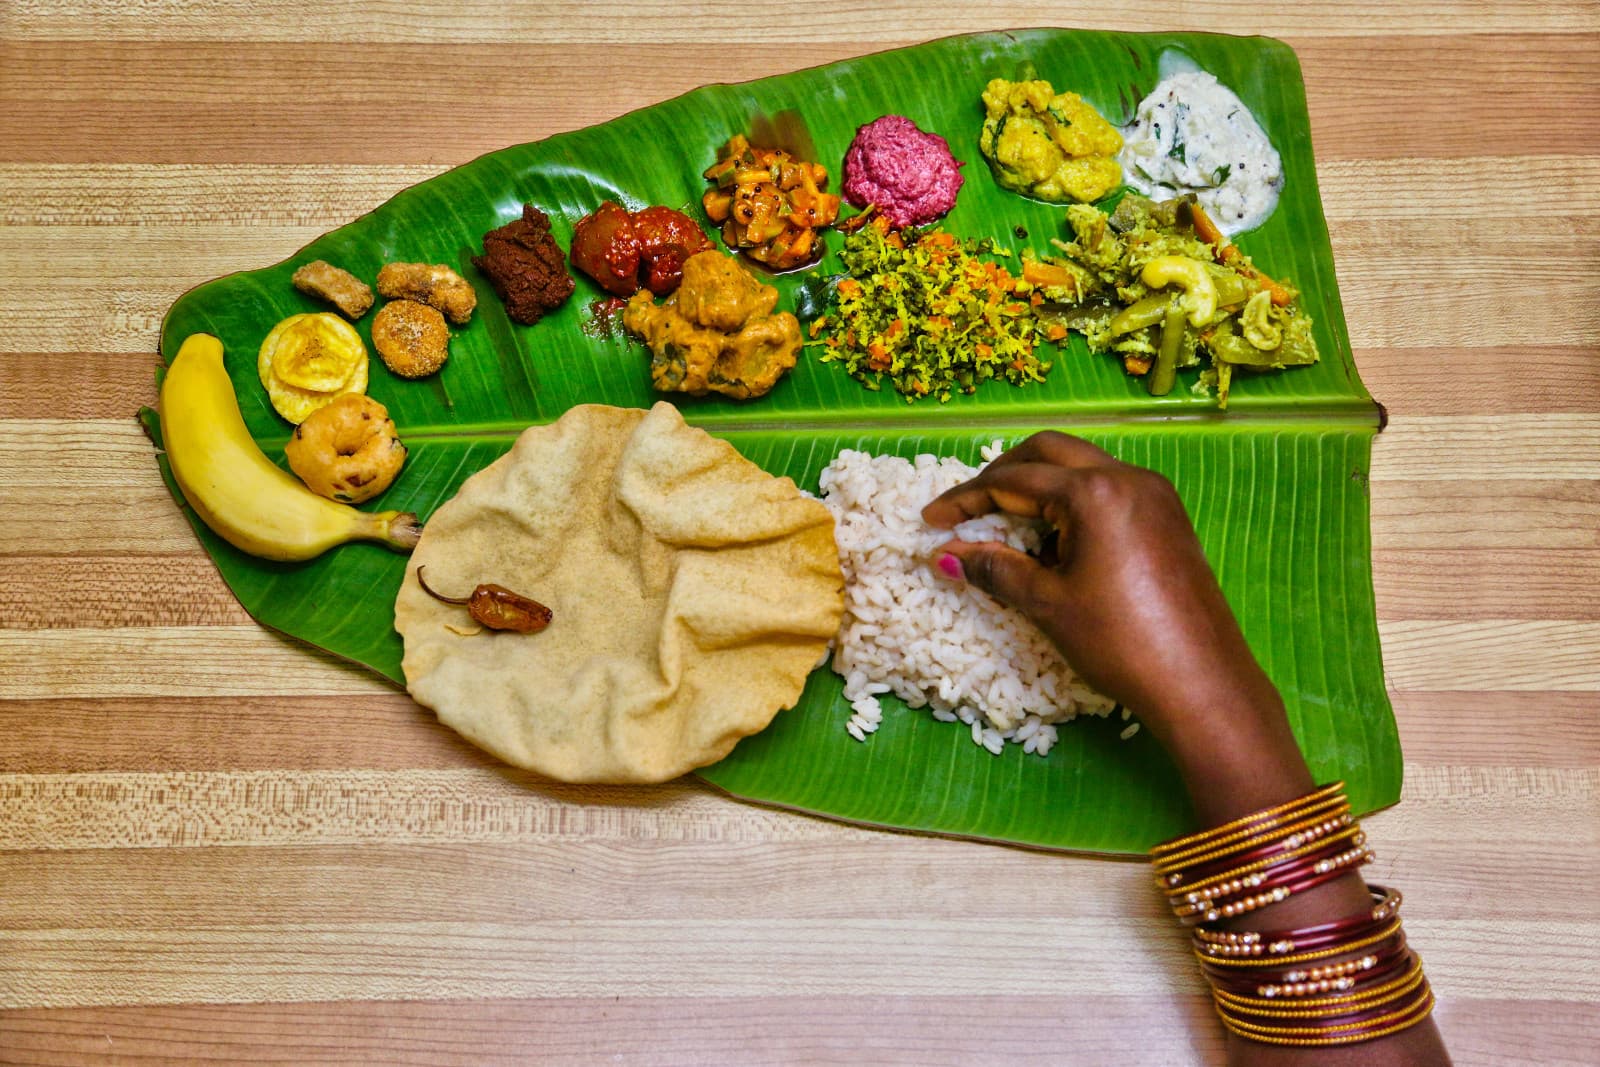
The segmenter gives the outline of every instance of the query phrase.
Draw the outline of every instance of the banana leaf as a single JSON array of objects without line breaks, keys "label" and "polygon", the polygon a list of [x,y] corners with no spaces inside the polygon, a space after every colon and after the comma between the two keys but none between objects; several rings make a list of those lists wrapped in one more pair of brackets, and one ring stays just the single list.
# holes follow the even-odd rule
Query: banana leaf
[{"label": "banana leaf", "polygon": [[[1110,357],[1090,355],[1075,336],[1060,348],[1046,382],[1021,388],[993,382],[943,405],[865,389],[838,367],[807,357],[769,396],[754,402],[673,397],[689,421],[728,440],[753,462],[815,490],[819,471],[845,446],[908,456],[929,451],[975,461],[982,444],[1018,441],[1037,428],[1069,429],[1174,479],[1255,653],[1283,691],[1295,731],[1319,779],[1344,778],[1362,812],[1395,802],[1401,778],[1398,740],[1383,683],[1372,595],[1366,476],[1378,412],[1352,362],[1315,175],[1302,81],[1293,51],[1274,40],[1206,35],[1043,30],[951,38],[746,84],[709,86],[602,125],[495,152],[412,188],[279,264],[214,280],[182,296],[163,321],[162,354],[170,360],[185,337],[201,330],[220,337],[248,427],[278,463],[288,433],[256,379],[255,350],[282,316],[321,308],[289,284],[295,266],[320,257],[369,279],[389,260],[451,262],[479,289],[479,312],[454,336],[446,369],[424,383],[396,379],[374,358],[369,393],[388,407],[411,451],[405,470],[380,504],[428,515],[531,424],[549,422],[578,402],[644,407],[655,401],[642,347],[585,329],[588,303],[604,295],[582,277],[570,302],[533,328],[512,324],[470,259],[484,232],[519,215],[524,201],[546,210],[564,247],[574,222],[608,197],[632,207],[663,203],[697,214],[703,171],[729,136],[795,111],[831,171],[859,125],[891,112],[948,138],[967,180],[945,228],[961,236],[990,236],[1017,254],[1063,233],[1064,210],[998,189],[976,149],[984,83],[1034,70],[1123,123],[1157,79],[1163,54],[1181,54],[1215,74],[1249,105],[1281,153],[1287,182],[1276,213],[1238,243],[1267,270],[1298,285],[1323,358],[1316,366],[1236,381],[1226,416],[1183,375],[1170,395],[1154,399]],[[1049,756],[985,753],[966,732],[887,700],[885,726],[865,744],[849,738],[839,678],[818,670],[797,705],[700,776],[737,796],[863,823],[1073,850],[1135,852],[1187,825],[1188,806],[1170,765],[1145,733],[1123,741],[1121,719],[1070,723]],[[391,618],[404,560],[375,545],[350,545],[303,564],[277,564],[245,556],[186,512],[239,602],[259,621],[399,681],[401,649]],[[803,275],[772,278],[791,308]],[[821,271],[838,270],[836,233]],[[159,419],[147,410],[142,418],[159,446]],[[370,314],[357,327],[369,343]]]}]

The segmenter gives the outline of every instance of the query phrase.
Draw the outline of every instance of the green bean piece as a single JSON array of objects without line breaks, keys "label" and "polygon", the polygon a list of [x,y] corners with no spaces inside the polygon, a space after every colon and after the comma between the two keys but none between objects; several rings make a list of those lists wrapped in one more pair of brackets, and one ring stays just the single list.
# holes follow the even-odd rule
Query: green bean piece
[{"label": "green bean piece", "polygon": [[1169,301],[1165,314],[1157,357],[1146,378],[1147,389],[1152,396],[1165,396],[1174,387],[1178,358],[1181,350],[1184,332],[1187,327],[1186,316],[1180,299],[1173,297]]},{"label": "green bean piece", "polygon": [[1169,292],[1153,293],[1120,312],[1109,323],[1109,332],[1112,338],[1152,326],[1162,321],[1168,313],[1168,305],[1171,298]]},{"label": "green bean piece", "polygon": [[1232,270],[1218,268],[1212,271],[1213,279],[1218,295],[1218,304],[1222,307],[1230,307],[1244,304],[1252,294],[1252,289],[1238,273]]},{"label": "green bean piece", "polygon": [[1278,351],[1278,363],[1283,366],[1301,366],[1313,364],[1319,359],[1309,320],[1302,315],[1292,315],[1285,322],[1283,328],[1283,341]]},{"label": "green bean piece", "polygon": [[1082,331],[1085,324],[1108,313],[1109,309],[1102,303],[1088,303],[1073,307],[1047,301],[1036,310],[1037,318],[1047,325],[1060,325],[1068,329]]}]

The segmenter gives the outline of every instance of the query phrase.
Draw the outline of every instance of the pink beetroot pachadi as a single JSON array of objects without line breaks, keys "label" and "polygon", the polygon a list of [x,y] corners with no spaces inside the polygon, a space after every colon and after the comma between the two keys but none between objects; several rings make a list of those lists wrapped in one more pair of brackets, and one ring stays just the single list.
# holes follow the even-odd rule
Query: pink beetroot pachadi
[{"label": "pink beetroot pachadi", "polygon": [[859,208],[872,204],[897,227],[923,225],[937,220],[952,209],[964,180],[958,169],[965,164],[954,158],[944,137],[922,131],[908,117],[887,114],[859,128],[845,155],[843,193],[847,201]]}]

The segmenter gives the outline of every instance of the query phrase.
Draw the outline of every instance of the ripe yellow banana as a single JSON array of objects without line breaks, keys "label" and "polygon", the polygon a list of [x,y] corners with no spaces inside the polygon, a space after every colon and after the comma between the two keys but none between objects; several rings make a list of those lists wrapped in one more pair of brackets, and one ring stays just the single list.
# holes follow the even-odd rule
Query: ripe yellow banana
[{"label": "ripe yellow banana", "polygon": [[222,343],[214,336],[196,333],[185,340],[165,376],[160,395],[161,428],[170,467],[189,504],[211,529],[244,552],[267,559],[289,561],[310,559],[335,546],[353,540],[373,540],[409,552],[422,532],[414,513],[393,511],[366,512],[318,496],[268,459],[255,444],[244,423],[230,379],[224,367]]}]

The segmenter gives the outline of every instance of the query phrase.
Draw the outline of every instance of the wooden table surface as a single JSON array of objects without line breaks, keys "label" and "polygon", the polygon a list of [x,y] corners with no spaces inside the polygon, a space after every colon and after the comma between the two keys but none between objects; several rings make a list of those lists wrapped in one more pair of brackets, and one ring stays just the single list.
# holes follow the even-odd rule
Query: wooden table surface
[{"label": "wooden table surface", "polygon": [[1377,613],[1407,768],[1402,803],[1370,820],[1380,880],[1405,889],[1410,928],[1439,994],[1439,1019],[1458,1064],[1592,1063],[1600,1032],[1600,251],[1600,5],[1592,2],[1171,3],[853,4],[577,3],[389,2],[375,18],[323,3],[11,1],[0,7],[0,615],[0,1063],[1217,1063],[1221,1039],[1181,936],[1158,912],[1142,865],[865,830],[735,802],[692,780],[657,789],[550,788],[498,767],[380,681],[255,626],[232,599],[167,494],[133,411],[154,400],[153,357],[163,310],[200,280],[274,262],[408,185],[499,147],[598,122],[713,80],[744,80],[957,32],[1043,24],[1266,33],[1291,42],[1303,63],[1321,182],[1357,364],[1393,420],[1376,445],[1371,480]]}]

